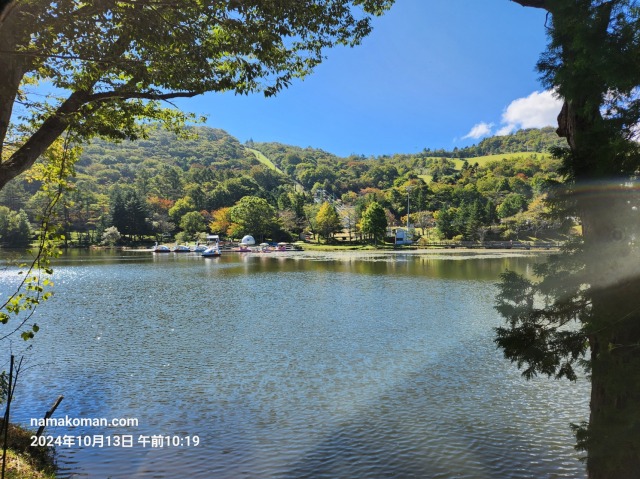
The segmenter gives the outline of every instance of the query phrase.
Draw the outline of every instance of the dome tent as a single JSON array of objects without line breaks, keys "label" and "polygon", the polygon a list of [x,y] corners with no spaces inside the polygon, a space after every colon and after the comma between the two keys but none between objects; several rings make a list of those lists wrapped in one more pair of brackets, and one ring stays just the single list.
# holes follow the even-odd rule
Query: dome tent
[{"label": "dome tent", "polygon": [[255,245],[255,240],[251,235],[247,235],[243,237],[240,243],[244,245]]}]

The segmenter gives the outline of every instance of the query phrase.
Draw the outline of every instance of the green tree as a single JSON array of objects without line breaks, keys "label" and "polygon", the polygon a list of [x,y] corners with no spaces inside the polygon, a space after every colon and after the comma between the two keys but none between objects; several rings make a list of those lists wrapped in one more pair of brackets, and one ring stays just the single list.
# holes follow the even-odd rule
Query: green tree
[{"label": "green tree", "polygon": [[0,191],[0,204],[6,206],[15,211],[24,208],[29,198],[29,196],[22,183],[14,182],[8,185]]},{"label": "green tree", "polygon": [[301,220],[305,217],[305,213],[304,208],[306,199],[303,193],[290,193],[289,196],[291,200],[292,206],[293,211],[295,212],[298,219]]},{"label": "green tree", "polygon": [[268,192],[274,190],[285,181],[285,177],[281,174],[271,169],[261,165],[262,166],[255,166],[250,170],[249,174],[261,189]]},{"label": "green tree", "polygon": [[170,208],[168,213],[170,218],[175,224],[179,224],[183,216],[189,212],[193,212],[196,211],[196,206],[194,202],[189,196],[178,199],[175,203],[174,206]]},{"label": "green tree", "polygon": [[342,223],[339,215],[335,207],[330,202],[324,202],[321,206],[316,216],[316,226],[320,234],[327,240],[335,233],[342,230]]},{"label": "green tree", "polygon": [[482,222],[482,210],[477,200],[471,206],[467,208],[467,214],[465,223],[462,234],[465,240],[476,241],[480,239]]},{"label": "green tree", "polygon": [[176,200],[185,194],[183,190],[184,180],[182,170],[176,166],[165,165],[156,176],[152,177],[149,181],[150,187],[156,195],[166,199]]},{"label": "green tree", "polygon": [[24,210],[20,210],[14,217],[13,223],[14,225],[12,235],[10,236],[12,244],[19,246],[29,246],[31,239],[31,226],[29,222],[28,216]]},{"label": "green tree", "polygon": [[456,234],[453,225],[455,217],[455,211],[446,206],[438,211],[436,215],[436,226],[441,234],[446,239],[450,239]]},{"label": "green tree", "polygon": [[527,204],[526,198],[520,194],[516,193],[511,193],[506,196],[501,204],[497,207],[496,212],[498,217],[502,219],[513,215],[517,213],[526,208]]},{"label": "green tree", "polygon": [[31,238],[31,229],[27,215],[22,209],[18,212],[10,210],[8,207],[0,206],[0,242],[7,246],[14,247],[25,247],[29,245]]},{"label": "green tree", "polygon": [[[549,14],[548,22],[549,46],[537,65],[548,88],[552,88],[564,102],[559,119],[558,133],[567,140],[568,148],[555,148],[555,155],[561,159],[568,182],[567,190],[552,204],[565,215],[579,218],[583,233],[580,240],[568,246],[563,254],[538,267],[537,273],[542,279],[536,282],[510,273],[504,274],[497,308],[508,321],[506,327],[498,329],[497,342],[508,358],[525,368],[523,374],[529,378],[538,374],[577,379],[576,366],[586,365],[592,388],[589,421],[576,429],[579,447],[587,451],[587,468],[590,479],[628,479],[637,477],[640,465],[640,310],[637,305],[640,289],[639,223],[637,219],[638,196],[631,179],[640,166],[639,144],[635,140],[640,119],[640,101],[637,94],[640,84],[640,8],[634,0],[513,0],[521,5],[545,9]],[[582,193],[593,184],[617,186],[603,189],[596,195]]]},{"label": "green tree", "polygon": [[139,197],[136,191],[130,189],[123,192],[120,188],[116,188],[112,193],[110,209],[111,211],[111,222],[112,226],[116,227],[121,234],[131,237],[145,235],[148,231],[148,226],[147,221],[148,213],[145,201]]},{"label": "green tree", "polygon": [[91,244],[91,234],[90,230],[94,228],[100,211],[97,206],[98,200],[95,194],[85,182],[76,182],[75,189],[69,192],[64,199],[66,208],[69,227],[70,231],[75,231],[79,233],[85,233],[84,239],[79,234],[79,241],[85,245]]},{"label": "green tree", "polygon": [[316,222],[318,212],[319,212],[320,205],[316,203],[312,203],[304,206],[304,212],[305,218],[309,228],[314,234],[318,234],[318,230]]},{"label": "green tree", "polygon": [[150,228],[147,221],[149,214],[145,200],[141,198],[135,190],[129,190],[125,196],[125,212],[126,226],[122,233],[123,233],[139,237],[148,233]]},{"label": "green tree", "polygon": [[237,235],[244,235],[249,234],[264,239],[265,236],[271,234],[278,226],[278,220],[276,211],[265,199],[257,197],[248,196],[243,198],[232,207],[229,212],[232,222],[237,226],[233,229]]},{"label": "green tree", "polygon": [[283,210],[287,210],[292,208],[292,203],[288,192],[282,192],[278,197],[278,209]]},{"label": "green tree", "polygon": [[110,219],[111,225],[116,227],[119,231],[121,227],[126,227],[126,216],[125,203],[122,192],[119,188],[115,188],[112,192],[110,200]]},{"label": "green tree", "polygon": [[374,201],[366,208],[362,215],[361,222],[361,228],[362,232],[372,237],[376,246],[379,239],[383,239],[386,233],[387,225],[387,217],[384,208],[378,203]]},{"label": "green tree", "polygon": [[467,222],[469,218],[469,205],[463,202],[457,209],[455,212],[451,226],[454,236],[464,236],[465,229]]},{"label": "green tree", "polygon": [[190,184],[185,187],[186,196],[192,199],[196,211],[206,210],[206,203],[206,197],[205,193],[202,188],[198,185]]},{"label": "green tree", "polygon": [[113,246],[118,243],[121,239],[121,234],[115,226],[110,227],[106,228],[101,238],[103,244]]},{"label": "green tree", "polygon": [[201,213],[193,211],[185,214],[181,219],[180,223],[180,227],[188,237],[194,240],[199,233],[205,231],[207,227],[206,223]]}]

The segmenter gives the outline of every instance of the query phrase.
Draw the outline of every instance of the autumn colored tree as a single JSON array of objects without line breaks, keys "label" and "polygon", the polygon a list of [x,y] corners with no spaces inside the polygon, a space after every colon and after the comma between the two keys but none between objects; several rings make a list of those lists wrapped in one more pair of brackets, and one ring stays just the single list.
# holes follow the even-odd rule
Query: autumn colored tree
[{"label": "autumn colored tree", "polygon": [[342,223],[339,215],[335,207],[330,202],[324,202],[321,206],[316,216],[316,226],[321,236],[327,240],[335,233],[342,230]]},{"label": "autumn colored tree", "polygon": [[224,207],[219,209],[212,212],[213,219],[209,224],[209,228],[212,232],[217,234],[224,235],[228,234],[229,229],[232,223],[231,217],[230,213],[231,209],[230,207]]}]

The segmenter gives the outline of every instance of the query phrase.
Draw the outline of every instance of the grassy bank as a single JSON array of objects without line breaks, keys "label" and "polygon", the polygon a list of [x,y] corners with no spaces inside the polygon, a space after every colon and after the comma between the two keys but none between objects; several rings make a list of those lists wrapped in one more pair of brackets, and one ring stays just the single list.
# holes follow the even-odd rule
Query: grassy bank
[{"label": "grassy bank", "polygon": [[[55,466],[52,448],[40,447],[31,447],[33,432],[10,424],[9,428],[7,458],[7,462],[5,472],[5,479],[55,479]],[[2,420],[0,420],[0,427],[2,424]]]},{"label": "grassy bank", "polygon": [[302,246],[304,250],[313,251],[365,251],[388,250],[394,250],[394,245],[390,244],[381,244],[380,242],[376,248],[373,244],[364,244],[348,243],[344,244],[340,243],[328,243],[306,242],[300,246]]}]

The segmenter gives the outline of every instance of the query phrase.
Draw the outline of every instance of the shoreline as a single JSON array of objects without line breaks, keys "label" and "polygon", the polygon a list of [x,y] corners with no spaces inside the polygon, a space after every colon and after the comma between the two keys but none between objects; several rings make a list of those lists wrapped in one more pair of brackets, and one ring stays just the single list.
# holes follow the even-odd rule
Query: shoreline
[{"label": "shoreline", "polygon": [[[6,478],[37,479],[55,479],[56,475],[55,452],[54,448],[43,446],[32,446],[32,437],[36,433],[14,423],[9,423],[9,427],[6,472]],[[3,419],[0,419],[0,423],[3,423]]]},{"label": "shoreline", "polygon": [[[559,253],[559,249],[496,249],[488,248],[484,249],[476,248],[421,248],[403,249],[365,248],[351,249],[320,246],[296,251],[289,251],[283,252],[275,251],[264,253],[259,251],[243,252],[231,250],[222,250],[223,257],[232,254],[240,254],[263,257],[270,256],[284,257],[289,256],[295,257],[306,256],[321,256],[334,255],[338,257],[405,256],[427,256],[440,257],[444,256],[465,257],[526,257],[543,255],[544,256]],[[151,248],[110,248],[119,251],[137,253],[153,253]],[[179,253],[184,256],[194,253]]]}]

